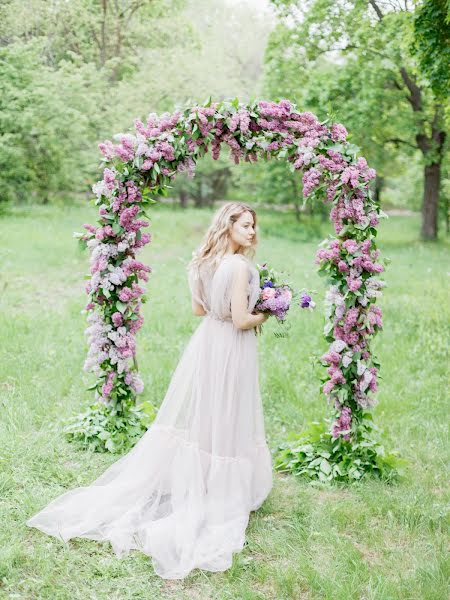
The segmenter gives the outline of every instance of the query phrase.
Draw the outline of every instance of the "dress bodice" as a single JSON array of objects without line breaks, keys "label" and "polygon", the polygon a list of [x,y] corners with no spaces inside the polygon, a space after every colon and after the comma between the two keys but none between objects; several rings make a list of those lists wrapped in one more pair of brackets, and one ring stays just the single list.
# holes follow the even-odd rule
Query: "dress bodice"
[{"label": "dress bodice", "polygon": [[231,294],[234,277],[237,272],[238,264],[242,262],[248,267],[248,285],[247,289],[248,307],[248,312],[252,312],[259,296],[259,274],[257,268],[249,258],[241,254],[231,254],[223,257],[216,269],[209,261],[204,261],[199,268],[190,269],[188,275],[189,284],[193,299],[203,307],[208,314],[221,320],[231,320]]}]

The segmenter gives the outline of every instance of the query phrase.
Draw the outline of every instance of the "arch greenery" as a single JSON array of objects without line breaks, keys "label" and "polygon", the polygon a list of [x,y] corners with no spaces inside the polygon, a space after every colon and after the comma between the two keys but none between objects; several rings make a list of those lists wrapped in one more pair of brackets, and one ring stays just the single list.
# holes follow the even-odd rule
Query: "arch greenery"
[{"label": "arch greenery", "polygon": [[278,102],[259,101],[243,104],[237,100],[214,102],[209,98],[204,104],[161,115],[151,113],[145,123],[135,119],[133,132],[115,135],[115,143],[107,140],[99,145],[104,161],[103,178],[93,186],[98,213],[97,225],[85,224],[86,233],[74,234],[90,252],[90,275],[86,285],[89,350],[84,369],[93,372],[97,379],[89,389],[95,390],[95,402],[87,413],[78,416],[66,430],[70,439],[92,443],[97,450],[120,451],[142,433],[142,425],[154,416],[135,406],[137,397],[143,390],[136,359],[136,334],[144,322],[141,312],[146,292],[139,282],[148,280],[152,268],[135,259],[138,251],[151,241],[147,209],[160,196],[166,196],[171,180],[182,170],[193,176],[197,161],[211,149],[213,159],[218,158],[223,146],[227,146],[235,163],[273,158],[288,161],[292,170],[301,172],[304,197],[316,197],[329,204],[334,233],[321,243],[316,256],[319,274],[327,277],[330,285],[325,297],[326,319],[324,335],[330,349],[319,359],[327,372],[322,378],[322,389],[333,411],[330,424],[312,423],[307,430],[276,448],[275,468],[323,480],[358,479],[369,473],[380,475],[393,473],[395,456],[384,453],[369,410],[377,403],[377,379],[380,366],[371,350],[371,341],[382,327],[382,313],[376,302],[385,283],[378,277],[384,270],[375,241],[380,217],[386,217],[372,195],[370,184],[376,173],[358,153],[358,148],[347,140],[347,132],[343,124],[321,121],[310,112],[299,112],[293,103],[283,98]]}]

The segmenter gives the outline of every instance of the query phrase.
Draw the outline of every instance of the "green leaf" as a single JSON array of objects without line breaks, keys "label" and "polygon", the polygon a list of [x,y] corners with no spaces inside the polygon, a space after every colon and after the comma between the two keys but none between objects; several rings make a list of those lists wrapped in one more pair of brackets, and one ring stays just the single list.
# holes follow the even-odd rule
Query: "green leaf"
[{"label": "green leaf", "polygon": [[116,303],[116,307],[119,312],[123,314],[125,311],[127,307],[127,304],[124,303],[119,300],[117,300]]},{"label": "green leaf", "polygon": [[331,466],[329,462],[325,458],[321,461],[320,466],[320,470],[327,475],[329,475],[331,472]]}]

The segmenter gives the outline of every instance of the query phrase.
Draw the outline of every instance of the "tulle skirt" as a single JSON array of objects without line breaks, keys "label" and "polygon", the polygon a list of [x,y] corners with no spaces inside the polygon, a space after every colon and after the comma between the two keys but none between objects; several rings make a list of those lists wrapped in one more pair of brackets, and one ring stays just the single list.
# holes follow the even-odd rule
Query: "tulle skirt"
[{"label": "tulle skirt", "polygon": [[217,319],[210,315],[204,317],[187,345],[175,370],[155,420],[139,441],[129,452],[114,463],[89,486],[76,488],[61,495],[27,521],[28,525],[66,541],[75,537],[109,541],[118,557],[126,555],[134,548],[151,557],[155,573],[166,579],[183,579],[194,567],[210,571],[224,571],[232,565],[232,553],[242,550],[250,512],[259,508],[269,494],[273,484],[271,454],[266,442],[262,406],[259,388],[256,338],[253,330],[237,330],[231,321]]}]

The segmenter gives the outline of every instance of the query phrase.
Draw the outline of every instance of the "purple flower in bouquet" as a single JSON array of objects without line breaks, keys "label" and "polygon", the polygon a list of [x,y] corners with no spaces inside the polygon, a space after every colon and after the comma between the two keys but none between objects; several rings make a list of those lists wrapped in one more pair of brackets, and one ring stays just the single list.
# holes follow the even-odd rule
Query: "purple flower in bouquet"
[{"label": "purple flower in bouquet", "polygon": [[305,293],[301,293],[300,296],[300,300],[299,305],[300,303],[301,308],[309,308],[314,309],[316,305],[309,294]]},{"label": "purple flower in bouquet", "polygon": [[262,312],[268,312],[276,317],[280,321],[284,321],[286,317],[286,314],[290,307],[292,296],[292,292],[289,286],[286,285],[275,287],[271,281],[271,285],[265,285],[261,291],[259,299],[255,307],[258,310]]},{"label": "purple flower in bouquet", "polygon": [[[273,269],[265,263],[261,265],[257,265],[260,277],[260,292],[259,297],[255,305],[255,310],[261,312],[269,313],[269,315],[275,316],[278,322],[283,325],[283,332],[279,331],[273,334],[279,337],[286,337],[288,328],[285,324],[287,313],[294,300],[296,304],[299,299],[299,305],[303,308],[314,308],[315,304],[312,299],[311,295],[308,295],[305,289],[301,290],[301,298],[299,298],[299,292],[293,288],[291,284],[286,281],[284,274]],[[261,325],[258,330],[261,332]]]}]

